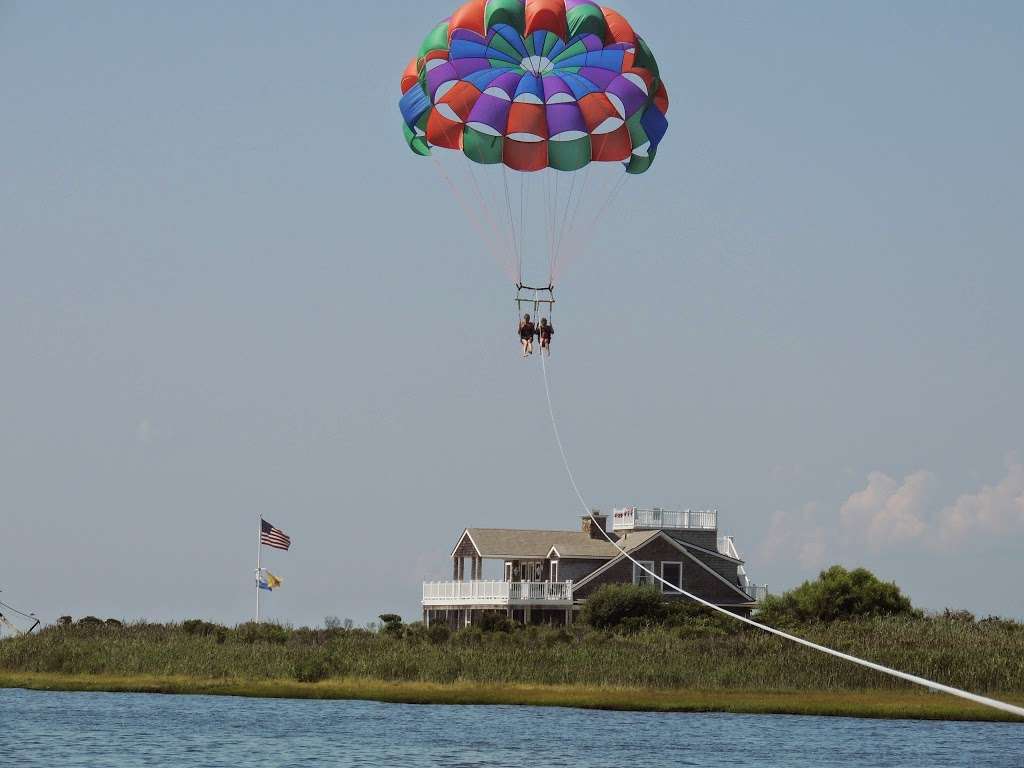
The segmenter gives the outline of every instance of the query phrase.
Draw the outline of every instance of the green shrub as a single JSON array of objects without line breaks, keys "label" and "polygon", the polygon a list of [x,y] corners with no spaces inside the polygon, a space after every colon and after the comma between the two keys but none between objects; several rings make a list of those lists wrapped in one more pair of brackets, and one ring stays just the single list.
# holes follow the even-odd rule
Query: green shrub
[{"label": "green shrub", "polygon": [[296,662],[293,676],[296,681],[303,683],[316,683],[328,678],[330,676],[329,665],[326,658],[322,654],[318,654],[305,657]]},{"label": "green shrub", "polygon": [[193,619],[184,621],[181,626],[183,631],[188,635],[205,637],[217,635],[218,631],[227,629],[213,623],[197,619]]},{"label": "green shrub", "polygon": [[894,583],[883,582],[866,569],[860,568],[850,571],[837,565],[821,573],[817,580],[808,582],[780,596],[770,596],[761,606],[757,617],[767,624],[789,624],[812,621],[832,622],[839,620],[870,617],[905,616],[920,616],[909,600]]},{"label": "green shrub", "polygon": [[239,625],[234,631],[234,637],[240,642],[250,644],[266,643],[271,644],[286,644],[291,634],[291,630],[275,623],[261,623],[250,622]]},{"label": "green shrub", "polygon": [[448,642],[451,637],[451,631],[445,624],[433,624],[427,629],[426,633],[429,640],[436,645],[442,645]]},{"label": "green shrub", "polygon": [[660,592],[657,588],[627,584],[613,584],[600,587],[587,601],[581,614],[581,619],[590,626],[605,629],[625,625],[629,631],[661,623],[665,618],[667,609]]},{"label": "green shrub", "polygon": [[381,632],[391,637],[400,638],[404,633],[403,620],[401,616],[396,614],[382,614],[379,617],[383,625]]},{"label": "green shrub", "polygon": [[483,641],[484,635],[481,629],[476,626],[470,626],[457,630],[452,636],[452,641],[457,645],[467,646],[470,645],[479,645]]},{"label": "green shrub", "polygon": [[510,633],[514,630],[515,626],[504,614],[496,613],[485,613],[480,618],[478,625],[483,633]]}]

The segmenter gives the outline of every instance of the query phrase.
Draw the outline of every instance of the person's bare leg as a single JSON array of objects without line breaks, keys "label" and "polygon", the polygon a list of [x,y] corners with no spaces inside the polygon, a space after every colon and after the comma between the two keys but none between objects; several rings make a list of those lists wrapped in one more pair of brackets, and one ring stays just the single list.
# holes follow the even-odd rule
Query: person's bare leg
[{"label": "person's bare leg", "polygon": [[525,339],[521,339],[521,343],[523,351],[522,357],[527,357],[528,353],[528,346],[529,342]]}]

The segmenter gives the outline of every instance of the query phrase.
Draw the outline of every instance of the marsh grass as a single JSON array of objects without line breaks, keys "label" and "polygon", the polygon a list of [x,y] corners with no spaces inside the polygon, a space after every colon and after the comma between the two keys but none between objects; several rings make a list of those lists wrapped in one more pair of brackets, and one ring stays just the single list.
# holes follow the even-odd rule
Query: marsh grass
[{"label": "marsh grass", "polygon": [[[468,705],[523,705],[629,711],[677,712],[722,712],[752,714],[781,714],[906,719],[971,720],[1020,722],[1015,716],[943,695],[932,695],[918,691],[753,691],[731,690],[706,691],[679,689],[665,690],[645,688],[507,684],[394,682],[362,679],[336,679],[314,684],[285,680],[205,680],[197,677],[101,676],[0,672],[0,686],[36,690],[206,695],[327,700],[336,699],[415,704]],[[1024,697],[1006,697],[1018,704],[1024,704]]]},{"label": "marsh grass", "polygon": [[[532,627],[486,634],[474,628],[453,634],[429,632],[415,625],[398,634],[339,629],[292,629],[271,624],[227,628],[201,622],[178,625],[140,624],[51,627],[34,636],[0,641],[0,674],[30,673],[40,675],[181,678],[232,681],[288,680],[309,685],[334,680],[362,680],[394,683],[564,686],[703,691],[769,691],[908,690],[904,682],[786,642],[751,628],[696,619],[681,626],[617,633],[579,627],[566,630]],[[790,627],[795,633],[824,645],[920,676],[979,693],[1024,693],[1024,626],[1008,621],[969,622],[936,617],[872,619]]]}]

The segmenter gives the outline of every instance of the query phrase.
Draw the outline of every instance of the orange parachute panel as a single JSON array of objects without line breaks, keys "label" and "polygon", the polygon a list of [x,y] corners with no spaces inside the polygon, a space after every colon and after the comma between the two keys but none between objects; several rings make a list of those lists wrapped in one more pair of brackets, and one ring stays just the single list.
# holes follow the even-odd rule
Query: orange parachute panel
[{"label": "orange parachute panel", "polygon": [[433,146],[456,150],[462,150],[464,124],[450,120],[440,115],[435,108],[430,112],[426,133],[428,142]]},{"label": "orange parachute panel", "polygon": [[513,169],[524,172],[541,171],[548,167],[548,141],[534,142],[524,142],[506,139],[504,143],[503,156],[504,164]]},{"label": "orange parachute panel", "polygon": [[525,11],[525,32],[526,36],[538,31],[549,31],[554,33],[564,40],[568,38],[566,11],[566,6],[564,0],[527,0]]},{"label": "orange parachute panel", "polygon": [[538,141],[546,140],[548,136],[546,113],[544,105],[527,103],[513,103],[509,111],[506,135],[523,134],[537,137]]},{"label": "orange parachute panel", "polygon": [[617,43],[628,43],[631,45],[636,45],[636,36],[634,30],[626,19],[619,13],[609,8],[601,7],[601,10],[605,18],[608,31],[606,38],[606,44]]},{"label": "orange parachute panel", "polygon": [[604,93],[593,93],[585,96],[578,102],[581,113],[588,130],[591,134],[608,119],[621,119],[620,114]]},{"label": "orange parachute panel", "polygon": [[401,90],[404,95],[419,82],[418,60],[413,58],[402,75],[401,84]]},{"label": "orange parachute panel", "polygon": [[[450,90],[437,100],[435,111],[442,105],[448,105],[461,122],[466,122],[473,107],[481,94],[480,90],[470,83],[465,81],[458,81]],[[449,120],[452,116],[445,115]]]},{"label": "orange parachute panel", "polygon": [[626,161],[630,156],[632,151],[632,143],[627,125],[623,125],[615,131],[605,134],[596,134],[591,136],[592,148],[592,160],[600,162]]},{"label": "orange parachute panel", "polygon": [[670,102],[667,90],[663,82],[661,82],[652,102],[663,114],[668,114]]},{"label": "orange parachute panel", "polygon": [[461,29],[470,30],[484,36],[486,32],[485,23],[485,11],[487,0],[471,0],[463,5],[452,15],[449,26],[449,44],[454,30]]}]

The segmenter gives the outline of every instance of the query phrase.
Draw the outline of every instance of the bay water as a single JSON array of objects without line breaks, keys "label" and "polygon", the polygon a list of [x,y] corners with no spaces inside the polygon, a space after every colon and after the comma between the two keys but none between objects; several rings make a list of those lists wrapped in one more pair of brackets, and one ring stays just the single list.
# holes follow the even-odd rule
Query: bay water
[{"label": "bay water", "polygon": [[367,768],[402,766],[435,766],[447,768],[544,766],[660,768],[670,766],[797,768],[830,768],[834,766],[922,768],[1024,768],[1024,725],[707,714],[621,713],[518,706],[421,706],[338,701],[300,701],[191,696],[34,692],[0,689],[0,766],[127,768],[137,766],[204,766],[229,768],[303,766],[356,766]]}]

